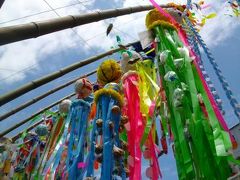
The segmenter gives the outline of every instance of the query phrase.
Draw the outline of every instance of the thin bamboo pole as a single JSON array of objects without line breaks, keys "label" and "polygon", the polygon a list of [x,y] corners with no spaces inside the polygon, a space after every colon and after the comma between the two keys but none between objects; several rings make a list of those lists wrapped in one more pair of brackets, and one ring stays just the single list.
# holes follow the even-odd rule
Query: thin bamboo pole
[{"label": "thin bamboo pole", "polygon": [[[31,120],[35,116],[39,115],[40,114],[36,113],[28,118],[24,119],[26,120],[20,121],[24,123],[22,124],[18,123],[20,124],[16,126],[14,126],[7,131],[10,131],[6,133],[8,133],[22,125]],[[96,69],[95,71],[89,73],[73,80],[63,85],[58,87],[58,90],[61,86],[61,88],[65,88],[62,86],[67,86],[68,83],[68,86],[71,82],[71,84],[77,80],[82,77],[87,77],[95,73],[96,73]],[[41,109],[41,113],[45,110],[54,106],[58,104],[63,100],[68,98],[69,96],[71,97],[75,95],[75,93],[72,94],[58,101],[47,107],[42,110]],[[27,132],[31,130],[45,120],[42,120],[34,124],[27,128]],[[21,136],[21,134],[25,132],[25,130],[19,133],[15,136],[13,137],[14,141]],[[2,136],[6,135],[3,131],[3,133],[4,135]],[[0,133],[0,137],[1,139],[1,135]],[[117,62],[120,63],[120,61]]]},{"label": "thin bamboo pole", "polygon": [[[73,64],[65,68],[59,70],[53,73],[38,79],[26,84],[19,88],[15,90],[9,92],[1,96],[0,97],[0,106],[1,106],[24,94],[41,86],[64,75],[79,68],[89,64],[95,62],[100,59],[113,54],[114,53],[115,53],[122,49],[123,48],[117,48],[106,52],[89,58],[79,62]],[[128,44],[127,43],[126,47],[130,46],[136,42]]]},{"label": "thin bamboo pole", "polygon": [[1,0],[0,3],[0,9],[4,3],[5,0]]},{"label": "thin bamboo pole", "polygon": [[[36,38],[43,35],[55,32],[69,28],[71,28],[82,25],[106,19],[125,15],[140,12],[149,10],[153,9],[153,6],[149,5],[145,5],[147,6],[139,6],[124,8],[112,9],[100,11],[93,12],[80,15],[74,15],[76,16],[71,15],[64,17],[35,22],[5,27],[0,28],[0,45],[2,45],[14,42],[32,38]],[[171,7],[168,5],[161,5],[161,7],[166,8]]]},{"label": "thin bamboo pole", "polygon": [[50,105],[46,107],[34,114],[22,121],[16,124],[12,127],[7,129],[1,133],[0,134],[0,138],[1,138],[10,132],[26,123],[32,119],[36,116],[39,115],[45,111],[57,105],[62,101],[65,99],[68,99],[74,96],[76,94],[74,93],[71,94],[61,99]]},{"label": "thin bamboo pole", "polygon": [[93,71],[87,74],[80,77],[74,79],[62,85],[50,90],[50,91],[47,92],[28,101],[24,103],[12,110],[7,112],[4,114],[0,116],[0,122],[12,115],[24,109],[46,97],[66,87],[72,84],[77,80],[86,76],[90,76],[96,73],[96,70]]}]

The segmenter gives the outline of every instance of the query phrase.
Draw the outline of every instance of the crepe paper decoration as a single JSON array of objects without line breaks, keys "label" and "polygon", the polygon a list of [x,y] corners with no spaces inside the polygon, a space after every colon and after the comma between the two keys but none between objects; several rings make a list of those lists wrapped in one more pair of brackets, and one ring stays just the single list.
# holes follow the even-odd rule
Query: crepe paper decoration
[{"label": "crepe paper decoration", "polygon": [[[24,137],[22,146],[19,149],[11,161],[16,163],[13,171],[17,172],[19,177],[22,176],[26,175],[29,177],[34,177],[37,166],[37,164],[43,151],[44,145],[45,147],[45,142],[41,140],[41,139],[37,134],[29,133]],[[15,176],[15,172],[14,175],[12,176]]]},{"label": "crepe paper decoration", "polygon": [[[190,28],[184,27],[187,35],[187,40],[189,44],[193,47],[193,51],[196,56],[196,62],[197,62],[205,80],[208,85],[209,88],[210,86],[210,90],[218,107],[218,108],[222,113],[223,114],[225,113],[223,108],[222,105],[220,97],[217,92],[217,91],[214,86],[210,79],[210,78],[204,67],[204,65],[201,59],[201,55],[199,47],[196,41],[195,42],[195,38],[190,31],[192,30],[188,29]],[[221,124],[226,131],[228,129],[224,128],[227,126],[222,123]],[[213,105],[213,102],[212,103]]]},{"label": "crepe paper decoration", "polygon": [[[60,114],[62,115],[57,115],[56,112],[52,118],[55,119],[55,123],[49,135],[48,140],[46,143],[44,151],[40,158],[39,162],[37,163],[36,168],[38,173],[37,174],[36,172],[36,177],[40,177],[41,175],[40,176],[39,172],[42,172],[42,169],[45,164],[46,160],[50,158],[50,157],[54,151],[56,144],[61,137],[62,137],[63,129],[65,125],[64,122],[65,124],[66,115],[66,111]],[[70,105],[68,100],[67,104],[68,104],[65,108],[65,110],[67,110],[69,105]]]},{"label": "crepe paper decoration", "polygon": [[74,101],[72,107],[74,107],[75,111],[73,114],[72,118],[70,135],[68,145],[68,153],[66,163],[66,172],[68,173],[68,177],[72,179],[77,179],[81,176],[82,170],[78,170],[78,163],[80,162],[84,162],[84,146],[87,133],[88,118],[90,111],[90,104],[84,101],[80,100],[76,101]]},{"label": "crepe paper decoration", "polygon": [[[211,102],[213,108],[216,114],[218,119],[225,131],[229,132],[230,137],[232,142],[233,148],[236,148],[236,142],[232,135],[231,134],[221,114],[217,108],[216,107],[216,102],[214,100],[213,96],[211,94],[209,89],[204,81],[202,80],[204,86],[205,92],[207,92],[209,98]],[[201,79],[203,79],[203,76],[196,63],[196,67],[200,76]],[[213,86],[211,86],[212,90],[213,91],[214,91]],[[191,26],[190,22],[188,22],[190,26]],[[231,91],[229,87],[228,89],[230,91]],[[193,27],[192,30],[194,30]],[[199,38],[201,38],[200,35]],[[221,106],[220,109],[222,109]],[[236,114],[236,109],[235,112]]]},{"label": "crepe paper decoration", "polygon": [[[87,168],[87,172],[86,177],[94,177],[94,168],[97,169],[98,169],[98,163],[94,161],[95,159],[95,147],[97,140],[98,133],[96,121],[97,121],[97,117],[99,117],[100,103],[96,105],[96,118],[94,118],[93,124],[93,128],[91,134],[90,144],[89,157],[87,164],[88,165]],[[96,166],[97,168],[95,168]]]},{"label": "crepe paper decoration", "polygon": [[141,141],[141,149],[144,144],[149,134],[151,128],[154,123],[155,119],[154,115],[155,111],[156,104],[157,98],[156,98],[159,91],[159,87],[156,83],[156,79],[155,66],[152,60],[147,59],[141,62],[141,61],[137,63],[137,69],[139,77],[138,88],[139,88],[140,104],[140,110],[142,114],[144,117],[145,124],[144,131]]},{"label": "crepe paper decoration", "polygon": [[[120,172],[115,172],[119,175],[124,179],[126,178],[126,174],[124,168],[122,158],[124,151],[121,149],[118,134],[119,127],[120,123],[121,111],[122,103],[123,105],[122,99],[119,93],[120,89],[117,83],[110,83],[105,85],[104,89],[99,90],[95,92],[95,102],[98,106],[96,119],[97,117],[98,121],[93,122],[100,126],[101,122],[101,129],[103,136],[103,141],[101,146],[102,150],[100,155],[102,160],[100,160],[102,164],[101,173],[101,179],[113,179],[114,168],[118,162],[120,164]],[[99,149],[99,148],[94,151]],[[91,164],[92,166],[92,161]]]},{"label": "crepe paper decoration", "polygon": [[86,167],[86,164],[83,162],[79,162],[77,168],[78,166],[78,170],[79,169]]},{"label": "crepe paper decoration", "polygon": [[[76,178],[82,176],[81,171],[77,171],[77,162],[84,162],[84,155],[83,157],[84,148],[83,150],[88,120],[88,116],[90,111],[90,104],[82,100],[73,101],[64,126],[64,131],[62,137],[59,139],[53,152],[46,162],[44,163],[45,165],[43,172],[44,176],[54,177],[57,172],[58,165],[66,148],[65,147],[66,143],[68,144],[66,162],[65,160],[66,166],[64,173],[63,171],[64,176],[69,176]],[[68,130],[70,126],[70,131]],[[70,133],[70,136],[67,134]],[[50,168],[50,171],[47,170]]]},{"label": "crepe paper decoration", "polygon": [[[199,23],[193,10],[205,8],[203,2],[193,3],[189,0],[186,5],[169,4],[172,8],[165,11],[153,0],[149,1],[157,8],[149,12],[146,18],[146,26],[154,35],[151,46],[143,50],[138,43],[129,48],[122,45],[122,40],[120,36],[116,36],[117,43],[121,50],[122,59],[121,63],[122,67],[114,60],[104,61],[99,67],[97,72],[98,83],[93,86],[86,78],[79,79],[74,86],[77,97],[74,101],[64,100],[59,106],[59,113],[48,110],[33,118],[31,122],[44,118],[44,123],[33,129],[36,133],[24,131],[18,144],[7,143],[0,147],[0,172],[8,173],[8,177],[15,179],[92,179],[100,177],[100,179],[127,179],[140,180],[143,172],[149,178],[156,180],[163,177],[160,170],[159,158],[168,153],[169,148],[167,142],[172,143],[172,147],[177,166],[179,179],[227,179],[231,174],[231,164],[240,165],[239,161],[235,160],[231,154],[231,150],[235,148],[237,144],[230,132],[223,117],[223,110],[220,98],[203,65],[201,47],[207,55],[216,72],[237,115],[239,115],[237,103],[227,83],[224,79],[209,50],[198,33]],[[198,12],[202,18],[202,26],[207,19],[215,18],[216,14],[203,15]],[[108,37],[114,25],[110,24],[105,32]],[[142,157],[149,162],[148,167],[144,170]],[[232,9],[238,11],[235,0]],[[47,120],[47,116],[53,116]]]},{"label": "crepe paper decoration", "polygon": [[143,132],[143,118],[140,111],[140,100],[138,86],[139,77],[137,73],[133,71],[129,71],[129,72],[125,74],[122,78],[123,85],[124,89],[124,95],[128,105],[132,104],[129,106],[125,107],[125,114],[128,116],[130,125],[130,131],[127,131],[128,138],[128,142],[129,146],[128,147],[129,155],[132,159],[131,164],[133,164],[129,166],[130,174],[129,176],[130,180],[136,179],[140,179],[141,177],[141,155],[142,155],[140,147],[140,142]]},{"label": "crepe paper decoration", "polygon": [[135,51],[131,51],[130,50],[131,54],[130,56],[127,50],[126,52],[122,52],[122,60],[120,61],[121,67],[123,73],[128,72],[130,70],[136,70],[136,62],[141,61],[143,60],[141,55]]},{"label": "crepe paper decoration", "polygon": [[201,24],[201,26],[204,26],[206,24],[206,20],[209,19],[215,18],[217,15],[216,13],[210,13],[209,15],[203,16]]},{"label": "crepe paper decoration", "polygon": [[[164,77],[169,72],[175,73],[177,78],[171,81],[170,75],[162,80],[168,101],[169,109],[172,117],[170,122],[173,129],[177,164],[179,176],[180,179],[191,178],[198,178],[202,176],[209,177],[217,177],[216,171],[222,175],[218,178],[229,177],[230,170],[226,165],[227,160],[223,157],[220,151],[225,152],[228,150],[230,140],[222,130],[212,109],[210,109],[211,105],[209,100],[205,92],[201,81],[199,81],[199,75],[194,73],[195,66],[190,64],[191,60],[186,50],[184,54],[180,52],[179,45],[182,49],[179,37],[174,35],[176,30],[170,26],[166,26],[165,23],[153,23],[158,20],[155,15],[152,20],[151,13],[147,15],[146,22],[147,26],[153,28],[155,36],[162,41],[156,42],[158,43],[157,54],[165,50],[170,50],[171,56],[169,56],[165,64],[158,63],[161,77]],[[182,86],[182,82],[187,84],[189,89],[189,94],[185,91],[184,94],[183,99],[180,99],[185,111],[172,106],[175,99],[173,95],[177,88]],[[203,117],[203,113],[200,108],[199,101],[197,97],[198,92],[204,94],[204,102],[207,108],[210,123],[213,129],[219,130],[219,135],[212,131],[210,134],[211,130],[207,128],[208,121]],[[179,69],[176,68],[173,62],[174,58],[184,58],[184,66]],[[226,166],[224,169],[219,169],[211,172],[207,167],[218,167],[220,166]],[[201,156],[206,156],[213,159],[213,161],[202,161]],[[196,137],[195,132],[193,134],[193,129],[198,130],[198,134],[203,134]],[[205,152],[200,151],[202,145],[205,147]],[[205,143],[211,144],[209,148],[203,145]],[[193,168],[192,163],[197,169]],[[217,150],[217,156],[214,154]],[[170,33],[171,38],[168,37]],[[212,139],[216,141],[213,143]],[[190,153],[190,146],[192,151]]]},{"label": "crepe paper decoration", "polygon": [[[219,98],[217,97],[215,97],[215,99],[217,101],[215,102],[213,99],[213,97],[209,90],[209,89],[206,84],[204,80],[203,81],[203,76],[196,63],[196,61],[202,63],[200,62],[203,62],[197,58],[202,57],[200,56],[200,52],[196,47],[195,49],[198,55],[199,56],[195,56],[196,60],[194,62],[197,69],[199,75],[202,80],[204,88],[207,93],[210,100],[213,108],[219,121],[221,125],[224,129],[225,131],[229,132],[230,137],[232,142],[233,147],[235,148],[236,146],[236,142],[233,137],[229,131],[229,130],[221,114],[217,108],[216,108],[216,102],[217,102],[218,104],[219,109],[222,110],[221,104],[218,102]],[[199,42],[203,42],[202,45],[205,43],[201,40],[201,37],[197,32],[189,20],[185,17],[186,22],[188,26],[191,30],[193,34],[194,34],[196,39],[198,39]],[[186,38],[183,34],[181,37],[181,39],[187,47],[188,46],[189,46],[187,42],[187,36]],[[188,0],[187,5],[187,9],[189,9],[191,5],[191,0]],[[211,90],[212,92],[215,91],[212,82],[209,86],[211,87]],[[190,51],[193,56],[195,55],[194,53],[190,48]],[[194,47],[198,46],[195,43]],[[206,80],[207,82],[207,77]],[[230,88],[229,89],[231,92]],[[200,68],[202,68],[201,66]]]}]

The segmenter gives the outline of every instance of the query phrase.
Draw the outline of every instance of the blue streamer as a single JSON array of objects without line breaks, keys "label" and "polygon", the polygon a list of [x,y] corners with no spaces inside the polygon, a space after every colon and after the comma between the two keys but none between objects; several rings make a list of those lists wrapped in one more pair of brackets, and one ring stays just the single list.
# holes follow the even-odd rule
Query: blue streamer
[{"label": "blue streamer", "polygon": [[[80,177],[82,173],[82,169],[78,169],[78,163],[80,162],[84,162],[84,146],[86,134],[88,118],[90,110],[90,104],[82,100],[78,100],[76,103],[79,105],[76,108],[76,115],[73,119],[70,135],[68,150],[68,154],[66,166],[67,166],[68,178],[71,179],[78,179],[78,177]],[[74,148],[72,147],[76,147],[76,149]]]},{"label": "blue streamer", "polygon": [[111,137],[111,133],[109,128],[110,116],[111,109],[113,105],[113,103],[110,99],[110,98],[105,95],[102,95],[99,100],[102,105],[102,110],[103,128],[103,160],[101,172],[101,180],[110,179],[112,179],[112,153],[113,145]]},{"label": "blue streamer", "polygon": [[100,105],[98,102],[96,111],[96,117],[93,122],[93,127],[91,137],[91,145],[89,154],[89,158],[87,162],[88,162],[87,165],[87,175],[85,176],[89,177],[93,177],[94,175],[94,161],[95,159],[94,155],[95,151],[96,137],[97,131],[96,120],[97,120],[99,116]]}]

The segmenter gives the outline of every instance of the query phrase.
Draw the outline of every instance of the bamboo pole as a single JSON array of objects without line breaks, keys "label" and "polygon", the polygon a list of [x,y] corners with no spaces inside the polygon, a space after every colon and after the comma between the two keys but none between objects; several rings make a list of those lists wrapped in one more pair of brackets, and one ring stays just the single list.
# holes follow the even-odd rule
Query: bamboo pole
[{"label": "bamboo pole", "polygon": [[93,71],[87,74],[80,77],[74,79],[62,85],[50,90],[50,91],[47,92],[28,101],[24,103],[12,110],[7,112],[4,114],[0,116],[0,122],[12,115],[24,109],[46,97],[66,87],[72,84],[79,79],[87,76],[90,76],[96,73],[96,70]]},{"label": "bamboo pole", "polygon": [[[18,125],[13,127],[6,131],[10,131],[6,133],[8,133],[22,125],[29,121],[35,116],[39,115],[38,113],[40,112],[38,112],[28,118],[24,119],[26,120],[21,121],[23,124],[18,123],[20,124]],[[89,76],[95,73],[96,73],[96,69],[95,71],[89,73],[73,80],[68,82],[68,83],[65,84],[56,88],[56,89],[62,87],[60,88],[65,88],[62,86],[68,86],[66,85],[74,82],[80,78],[83,77]],[[75,95],[75,93],[72,94],[56,102],[49,106],[44,108],[45,109],[41,110],[40,114],[44,111],[58,104],[63,100],[68,98],[69,96],[71,97]],[[35,127],[45,120],[42,120],[34,124],[27,128],[27,132],[29,131]],[[25,130],[21,132],[17,134],[17,135],[13,137],[14,141],[21,136],[21,135]],[[7,134],[3,132],[4,135],[3,136]],[[0,133],[0,137],[1,139],[1,135]],[[120,63],[120,61],[117,62]]]},{"label": "bamboo pole", "polygon": [[61,99],[50,105],[46,107],[34,114],[22,121],[16,124],[12,127],[7,129],[1,133],[0,134],[0,138],[1,138],[13,130],[17,128],[26,123],[32,119],[36,116],[39,115],[45,111],[57,105],[62,101],[65,99],[68,99],[74,96],[76,94],[74,93],[71,94]]},{"label": "bamboo pole", "polygon": [[[106,19],[125,15],[140,12],[149,10],[153,9],[153,6],[149,5],[145,5],[147,6],[139,6],[124,8],[111,9],[107,10],[93,12],[80,15],[71,15],[63,17],[51,19],[43,21],[34,22],[23,24],[5,27],[0,28],[0,45],[2,45],[14,42],[32,38],[36,38],[40,36],[55,32],[69,28],[71,28],[82,25]],[[168,5],[161,5],[161,7],[166,8],[171,7]]]},{"label": "bamboo pole", "polygon": [[0,9],[4,3],[5,0],[1,0],[0,3]]},{"label": "bamboo pole", "polygon": [[[9,92],[1,96],[0,97],[0,106],[1,106],[24,94],[41,86],[64,75],[79,68],[94,62],[112,54],[117,52],[122,49],[121,47],[119,48],[113,49],[104,53],[94,56],[79,62],[73,64],[65,68],[59,70],[53,73],[38,79],[26,84],[19,88]],[[126,47],[130,46],[136,42],[128,44],[127,43]]]}]

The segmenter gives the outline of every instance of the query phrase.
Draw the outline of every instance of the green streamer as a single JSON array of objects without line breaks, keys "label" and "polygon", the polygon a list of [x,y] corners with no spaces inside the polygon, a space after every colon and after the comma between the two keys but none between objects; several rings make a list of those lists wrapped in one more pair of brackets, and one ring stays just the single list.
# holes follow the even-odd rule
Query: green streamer
[{"label": "green streamer", "polygon": [[[231,146],[229,135],[221,127],[217,119],[207,95],[203,87],[203,85],[194,65],[190,62],[192,61],[188,55],[179,52],[178,48],[183,48],[183,44],[180,40],[175,30],[164,28],[160,26],[154,27],[154,31],[158,41],[158,45],[156,51],[159,56],[161,52],[168,50],[170,51],[164,64],[159,63],[159,71],[165,91],[169,109],[171,115],[170,122],[174,137],[176,165],[177,164],[179,179],[223,179],[227,179],[230,175],[230,170],[227,159],[231,159],[226,156],[228,150]],[[173,96],[174,91],[178,88],[184,92],[180,107],[174,106],[177,99]],[[200,106],[198,94],[202,96],[209,117],[206,118]],[[175,72],[177,78],[173,81],[166,81],[163,77],[170,71]],[[175,66],[174,59],[178,59],[182,58],[179,67]]]}]

